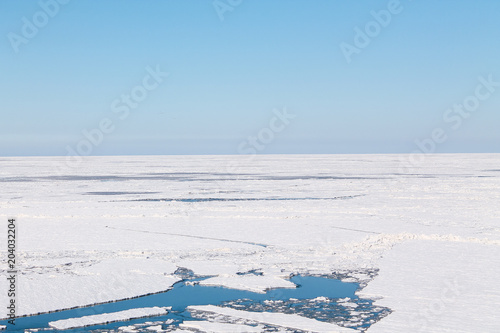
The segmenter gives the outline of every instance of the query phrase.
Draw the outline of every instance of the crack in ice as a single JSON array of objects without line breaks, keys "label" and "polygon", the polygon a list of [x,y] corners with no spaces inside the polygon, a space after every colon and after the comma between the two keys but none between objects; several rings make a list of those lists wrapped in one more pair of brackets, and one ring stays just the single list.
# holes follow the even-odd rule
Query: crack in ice
[{"label": "crack in ice", "polygon": [[141,230],[134,229],[120,228],[105,226],[105,227],[110,229],[121,230],[137,232],[155,234],[161,234],[174,236],[187,237],[200,239],[213,240],[227,242],[239,243],[246,244],[263,247],[265,248],[271,246],[269,245],[260,243],[243,241],[234,240],[217,238],[200,236],[181,234],[173,233],[159,232],[155,231]]}]

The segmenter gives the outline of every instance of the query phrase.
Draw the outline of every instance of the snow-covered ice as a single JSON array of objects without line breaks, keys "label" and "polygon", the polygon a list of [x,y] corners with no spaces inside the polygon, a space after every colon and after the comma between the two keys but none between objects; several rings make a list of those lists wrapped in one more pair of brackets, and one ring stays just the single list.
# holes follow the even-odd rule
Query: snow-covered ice
[{"label": "snow-covered ice", "polygon": [[[182,278],[176,271],[181,268],[191,270],[197,275],[214,276],[202,282],[256,291],[272,287],[291,287],[288,277],[293,273],[336,276],[346,281],[359,281],[364,288],[357,294],[377,299],[376,304],[389,307],[393,313],[372,325],[368,332],[406,332],[412,324],[414,332],[431,329],[437,332],[499,332],[500,326],[494,313],[500,306],[500,289],[495,281],[500,274],[500,154],[449,154],[428,156],[408,174],[400,169],[401,161],[408,161],[408,155],[345,155],[257,156],[250,161],[247,156],[144,156],[90,157],[74,168],[65,166],[65,157],[0,157],[0,219],[17,217],[18,316],[122,299],[166,290]],[[6,237],[0,239],[1,256],[6,259]],[[0,304],[6,304],[8,294],[0,291]],[[6,278],[0,278],[0,290],[7,290]],[[6,275],[6,261],[2,259],[0,270]],[[459,285],[455,296],[450,286]],[[257,269],[261,274],[245,274]]]},{"label": "snow-covered ice", "polygon": [[80,328],[88,326],[108,323],[146,317],[162,315],[166,315],[168,312],[165,308],[155,307],[150,308],[139,308],[133,309],[110,313],[73,318],[55,321],[49,323],[49,326],[58,330],[62,330],[76,328]]},{"label": "snow-covered ice", "polygon": [[187,309],[191,311],[209,312],[228,317],[243,319],[260,323],[273,325],[291,329],[300,330],[317,333],[329,332],[330,333],[353,333],[357,330],[337,326],[336,324],[323,322],[313,319],[303,317],[298,315],[290,314],[266,312],[253,312],[237,310],[229,308],[210,305],[205,306],[191,306]]},{"label": "snow-covered ice", "polygon": [[360,293],[364,297],[373,297],[382,298],[376,303],[396,310],[373,327],[369,332],[402,332],[410,330],[412,332],[451,332],[450,327],[457,333],[474,332],[498,332],[498,306],[500,302],[500,291],[498,285],[500,274],[500,252],[497,245],[474,243],[462,243],[446,241],[418,241],[412,240],[396,246],[384,256],[380,263],[380,274]]},{"label": "snow-covered ice", "polygon": [[181,328],[192,329],[203,332],[212,333],[234,333],[236,332],[241,333],[262,332],[262,326],[253,326],[237,324],[225,323],[214,322],[204,321],[186,321],[180,325]]},{"label": "snow-covered ice", "polygon": [[260,293],[264,293],[267,289],[276,288],[296,288],[295,284],[282,278],[273,276],[245,275],[223,275],[221,274],[216,277],[211,278],[201,281],[199,285],[214,286],[221,286],[233,289],[238,289],[247,290]]}]

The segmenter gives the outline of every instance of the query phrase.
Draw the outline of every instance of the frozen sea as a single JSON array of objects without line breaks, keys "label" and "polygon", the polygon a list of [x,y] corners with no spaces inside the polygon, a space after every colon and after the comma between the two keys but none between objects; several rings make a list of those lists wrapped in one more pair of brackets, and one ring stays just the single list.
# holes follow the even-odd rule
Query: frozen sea
[{"label": "frozen sea", "polygon": [[[405,155],[284,155],[242,156],[136,156],[88,157],[77,163],[67,163],[66,157],[0,157],[0,215],[7,235],[7,218],[15,217],[17,221],[17,315],[30,315],[127,299],[168,290],[184,278],[182,271],[204,279],[196,282],[201,286],[214,286],[265,294],[269,289],[297,287],[289,278],[295,275],[335,278],[359,285],[355,296],[389,311],[361,330],[369,332],[499,332],[498,311],[500,304],[500,154],[447,154],[427,156],[408,168],[410,157]],[[281,308],[278,313],[266,306],[237,309],[236,302],[232,308],[208,305],[190,308],[199,322],[187,322],[177,328],[178,332],[207,332],[302,331],[325,332],[346,331],[348,324],[329,323]],[[0,302],[5,310],[7,303],[7,239],[5,235],[0,240],[1,257]],[[350,315],[362,317],[366,313],[357,311],[355,301]],[[123,326],[121,331],[141,331],[138,327]],[[160,331],[166,326],[150,325]]]}]

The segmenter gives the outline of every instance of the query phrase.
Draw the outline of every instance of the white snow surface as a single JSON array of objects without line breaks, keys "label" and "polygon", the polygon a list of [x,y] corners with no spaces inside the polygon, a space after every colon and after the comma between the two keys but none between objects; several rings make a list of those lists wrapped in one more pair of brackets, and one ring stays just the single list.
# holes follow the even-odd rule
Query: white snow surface
[{"label": "white snow surface", "polygon": [[500,252],[497,245],[435,241],[418,241],[412,240],[394,247],[380,262],[380,274],[358,295],[364,297],[383,297],[376,303],[396,310],[392,314],[371,328],[369,332],[455,332],[459,333],[474,332],[498,332],[498,308],[492,305],[500,303],[500,290],[498,286],[498,279],[500,275]]},{"label": "white snow surface", "polygon": [[233,275],[221,274],[221,275],[201,281],[199,285],[214,286],[223,286],[229,288],[235,289],[248,290],[259,293],[265,293],[266,289],[277,288],[296,288],[295,284],[280,277],[270,276],[248,275]]},{"label": "white snow surface", "polygon": [[110,313],[105,313],[97,315],[86,316],[77,318],[73,318],[55,321],[49,323],[49,326],[55,329],[60,330],[85,327],[87,326],[103,324],[111,322],[122,321],[139,318],[162,315],[166,315],[168,312],[165,308],[157,307],[152,307],[150,308],[139,308],[133,309]]},{"label": "white snow surface", "polygon": [[[495,312],[500,306],[499,288],[495,278],[500,276],[500,154],[448,154],[428,156],[410,171],[400,168],[402,161],[408,161],[408,155],[340,155],[232,156],[138,156],[88,157],[78,166],[65,166],[66,157],[0,157],[0,220],[15,217],[17,221],[18,316],[116,300],[166,290],[181,278],[173,272],[181,267],[193,270],[195,274],[215,276],[205,282],[255,291],[277,286],[291,287],[286,277],[293,273],[312,274],[344,273],[347,280],[356,280],[368,285],[357,294],[377,298],[377,304],[389,307],[394,312],[371,326],[368,332],[408,332],[408,326],[414,331],[457,332],[499,332],[500,328]],[[7,290],[6,260],[1,261],[0,290]],[[0,237],[0,255],[6,259],[6,237]],[[458,284],[459,293],[448,292],[448,285]],[[0,304],[7,304],[7,293],[0,292]],[[366,270],[379,270],[371,282]],[[262,275],[237,275],[257,269]],[[187,200],[195,198],[206,200],[199,203]]]},{"label": "white snow surface", "polygon": [[318,333],[328,332],[335,333],[352,333],[357,332],[356,330],[337,326],[336,324],[323,322],[293,314],[265,312],[254,312],[238,310],[229,308],[210,305],[205,306],[189,306],[187,310],[194,311],[210,312],[229,317],[248,320],[264,324],[267,324],[292,329]]},{"label": "white snow surface", "polygon": [[209,333],[241,333],[262,332],[261,326],[254,327],[252,326],[238,324],[224,323],[213,322],[205,321],[186,321],[179,325],[182,328],[190,329],[194,329],[198,331]]}]

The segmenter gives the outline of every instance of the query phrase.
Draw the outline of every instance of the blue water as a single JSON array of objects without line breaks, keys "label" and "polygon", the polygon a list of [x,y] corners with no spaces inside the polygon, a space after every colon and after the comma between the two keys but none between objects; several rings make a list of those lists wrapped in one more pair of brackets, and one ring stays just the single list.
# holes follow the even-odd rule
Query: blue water
[{"label": "blue water", "polygon": [[[173,319],[178,323],[186,319],[195,321],[186,310],[187,305],[216,305],[231,306],[232,302],[254,306],[260,304],[267,300],[283,301],[287,302],[291,299],[308,300],[321,296],[333,299],[345,298],[358,299],[354,293],[360,286],[355,283],[346,283],[333,279],[299,275],[290,278],[298,287],[293,289],[286,289],[282,288],[269,290],[264,294],[226,288],[195,285],[186,285],[184,281],[176,284],[170,291],[138,298],[84,308],[64,311],[30,317],[16,319],[16,327],[9,325],[8,330],[13,332],[29,328],[48,328],[48,322],[70,318],[126,310],[134,308],[160,306],[164,307],[171,306],[172,310],[167,316],[163,316],[133,320],[125,322],[121,322],[75,330],[69,330],[64,332],[78,332],[102,329],[111,329],[121,326],[134,324],[147,321],[164,321],[168,319]],[[5,320],[1,324],[6,325]]]}]

